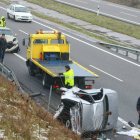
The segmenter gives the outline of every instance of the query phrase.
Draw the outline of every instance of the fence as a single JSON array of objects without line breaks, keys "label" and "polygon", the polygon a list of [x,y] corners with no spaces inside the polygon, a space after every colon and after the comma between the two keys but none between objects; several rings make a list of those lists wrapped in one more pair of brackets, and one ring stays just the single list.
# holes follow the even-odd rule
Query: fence
[{"label": "fence", "polygon": [[139,60],[140,50],[129,48],[117,45],[113,44],[106,43],[102,42],[101,42],[98,44],[106,45],[108,49],[109,48],[115,48],[117,53],[119,49],[120,50],[126,51],[126,56],[128,56],[128,52],[130,52],[137,55],[137,62]]},{"label": "fence", "polygon": [[139,23],[128,20],[121,18],[111,15],[100,12],[99,11],[98,9],[97,11],[86,8],[72,4],[58,0],[52,0],[52,1],[67,5],[72,7],[80,9],[86,11],[97,14],[97,15],[101,14],[100,15],[108,17],[114,19],[124,22],[128,23],[133,25],[140,26],[140,24]]},{"label": "fence", "polygon": [[4,74],[6,77],[6,79],[10,79],[15,85],[17,85],[18,90],[22,93],[24,93],[24,92],[21,87],[13,71],[12,71],[8,68],[2,63],[0,63],[0,68],[3,76]]}]

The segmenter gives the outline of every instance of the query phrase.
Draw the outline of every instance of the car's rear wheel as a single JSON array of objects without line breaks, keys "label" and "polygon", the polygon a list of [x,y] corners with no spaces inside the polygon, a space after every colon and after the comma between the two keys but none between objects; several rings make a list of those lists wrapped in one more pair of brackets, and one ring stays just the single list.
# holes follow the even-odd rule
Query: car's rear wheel
[{"label": "car's rear wheel", "polygon": [[7,18],[10,19],[9,13],[7,13]]}]

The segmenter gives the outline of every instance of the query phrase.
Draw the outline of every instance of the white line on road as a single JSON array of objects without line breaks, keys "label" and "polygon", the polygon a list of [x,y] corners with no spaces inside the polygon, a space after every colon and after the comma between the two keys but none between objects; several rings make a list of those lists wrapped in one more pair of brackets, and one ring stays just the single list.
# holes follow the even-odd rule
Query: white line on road
[{"label": "white line on road", "polygon": [[25,34],[29,35],[29,34],[21,30],[18,30]]},{"label": "white line on road", "polygon": [[[140,65],[137,64],[127,60],[118,56],[106,51],[95,46],[81,40],[73,37],[69,35],[65,34],[66,35],[77,40],[81,42],[83,42],[83,43],[95,48],[105,52],[116,57],[128,62],[139,67],[140,67]],[[52,28],[40,23],[33,20],[34,22],[41,25],[49,28],[49,29],[56,30]],[[126,126],[127,124],[128,123],[124,120],[120,118],[118,118],[118,120],[125,124]],[[19,55],[15,53],[14,54],[23,60],[26,61],[26,59]],[[6,8],[0,7],[1,8],[5,10],[6,10]]]},{"label": "white line on road", "polygon": [[74,0],[82,3],[88,4],[89,3],[78,0]]},{"label": "white line on road", "polygon": [[104,71],[98,68],[91,65],[90,66],[98,70],[107,75],[120,81],[122,82],[124,81],[120,79]]},{"label": "white line on road", "polygon": [[132,9],[119,6],[111,4],[108,4],[108,5],[116,7],[127,10],[135,12],[140,13],[140,11],[132,10]]},{"label": "white line on road", "polygon": [[123,123],[127,126],[131,128],[126,121],[119,117],[118,116],[118,120]]},{"label": "white line on road", "polygon": [[24,61],[25,61],[27,60],[18,54],[16,53],[13,54],[20,58]]},{"label": "white line on road", "polygon": [[136,17],[137,17],[137,16],[126,13],[122,12],[120,12],[120,13],[131,16]]}]

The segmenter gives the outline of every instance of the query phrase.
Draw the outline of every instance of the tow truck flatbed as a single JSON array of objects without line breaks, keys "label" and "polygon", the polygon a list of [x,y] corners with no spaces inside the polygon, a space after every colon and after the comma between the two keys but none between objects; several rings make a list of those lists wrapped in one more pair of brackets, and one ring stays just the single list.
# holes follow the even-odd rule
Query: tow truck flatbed
[{"label": "tow truck flatbed", "polygon": [[72,68],[74,71],[74,76],[77,77],[89,77],[96,78],[99,76],[94,73],[83,67],[77,63],[73,61],[69,60],[71,61],[67,60],[55,60],[49,61],[37,59],[35,59],[34,58],[33,63],[37,64],[40,68],[43,67],[44,67],[44,71],[46,68],[46,72],[48,72],[49,71],[51,75],[51,72],[54,77],[58,77],[59,76],[58,73],[64,73],[65,71],[65,69],[64,69],[66,65],[69,65],[71,69]]}]

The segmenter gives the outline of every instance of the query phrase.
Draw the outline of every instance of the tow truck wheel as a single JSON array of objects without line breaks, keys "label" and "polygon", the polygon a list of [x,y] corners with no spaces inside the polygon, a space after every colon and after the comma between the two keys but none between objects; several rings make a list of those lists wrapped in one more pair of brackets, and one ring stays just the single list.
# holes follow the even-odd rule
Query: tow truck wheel
[{"label": "tow truck wheel", "polygon": [[28,68],[29,73],[31,76],[35,76],[36,75],[34,71],[33,70],[32,66],[29,65]]}]

